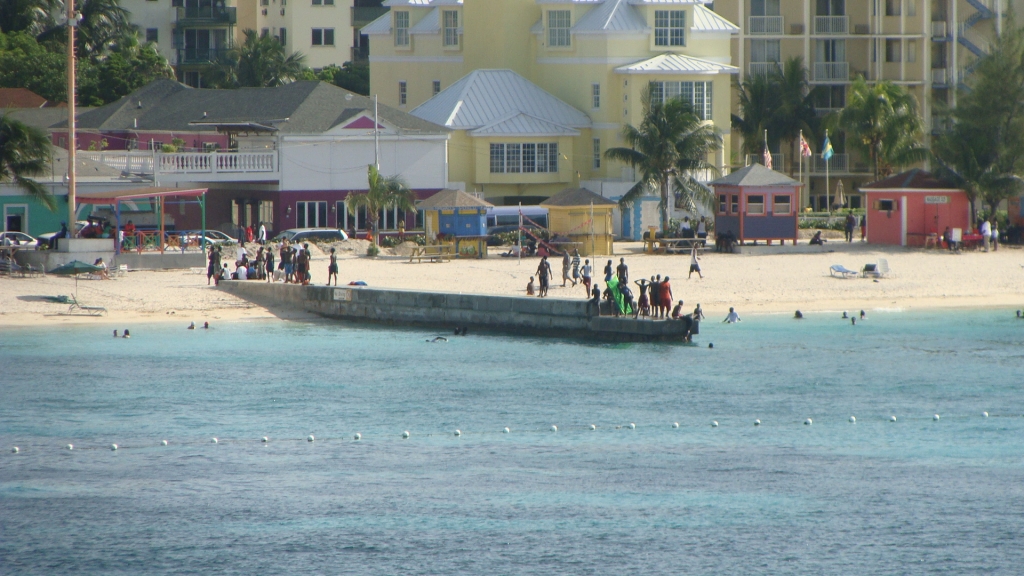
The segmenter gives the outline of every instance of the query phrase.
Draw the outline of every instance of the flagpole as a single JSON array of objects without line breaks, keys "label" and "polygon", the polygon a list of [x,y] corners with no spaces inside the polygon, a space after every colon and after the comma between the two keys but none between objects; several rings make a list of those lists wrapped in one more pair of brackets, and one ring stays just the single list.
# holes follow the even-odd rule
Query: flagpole
[{"label": "flagpole", "polygon": [[[771,154],[770,150],[768,146],[767,135],[767,129],[765,129],[764,132],[765,157],[770,158],[770,154]],[[764,162],[764,157],[763,160]]]},{"label": "flagpole", "polygon": [[799,132],[799,140],[798,144],[799,152],[798,150],[799,168],[799,181],[803,187],[802,161],[803,155],[803,141],[802,129]]},{"label": "flagpole", "polygon": [[[829,158],[826,157],[825,156],[824,150],[822,155],[825,159],[826,175],[826,190],[825,192],[827,207],[826,207],[829,214],[829,223],[831,223],[831,202],[829,199],[829,192],[830,188],[829,179]],[[828,131],[826,128],[825,135],[826,143],[829,143]]]},{"label": "flagpole", "polygon": [[523,248],[522,234],[523,224],[522,204],[520,200],[519,205],[519,218],[518,239],[519,249],[518,260],[517,264],[521,264],[521,260]]}]

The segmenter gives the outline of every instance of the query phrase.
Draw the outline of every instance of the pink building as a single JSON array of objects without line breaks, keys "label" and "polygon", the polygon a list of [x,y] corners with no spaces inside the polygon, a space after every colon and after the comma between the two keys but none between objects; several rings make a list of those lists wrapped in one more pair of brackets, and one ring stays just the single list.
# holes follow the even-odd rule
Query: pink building
[{"label": "pink building", "polygon": [[941,237],[946,227],[962,229],[966,233],[971,227],[971,205],[964,191],[938,179],[928,172],[918,169],[914,169],[861,187],[866,199],[866,225],[867,241],[871,243],[905,246],[924,246],[926,238],[933,233]]}]

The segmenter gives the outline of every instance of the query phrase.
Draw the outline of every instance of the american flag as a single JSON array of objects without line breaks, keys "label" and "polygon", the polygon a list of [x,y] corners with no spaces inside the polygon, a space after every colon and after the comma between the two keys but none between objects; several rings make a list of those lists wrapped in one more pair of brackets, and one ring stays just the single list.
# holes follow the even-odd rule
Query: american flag
[{"label": "american flag", "polygon": [[763,163],[765,167],[769,169],[773,169],[772,155],[771,155],[770,151],[766,145],[763,152]]},{"label": "american flag", "polygon": [[808,143],[801,133],[799,141],[800,151],[801,156],[805,157],[809,157],[813,155],[813,153]]}]

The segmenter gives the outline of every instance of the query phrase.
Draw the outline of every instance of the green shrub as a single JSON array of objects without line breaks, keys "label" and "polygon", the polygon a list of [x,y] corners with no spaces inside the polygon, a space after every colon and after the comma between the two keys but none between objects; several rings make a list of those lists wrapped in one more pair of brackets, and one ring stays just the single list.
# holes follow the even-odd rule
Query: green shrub
[{"label": "green shrub", "polygon": [[367,256],[372,258],[379,256],[379,247],[374,244],[370,244],[367,250]]}]

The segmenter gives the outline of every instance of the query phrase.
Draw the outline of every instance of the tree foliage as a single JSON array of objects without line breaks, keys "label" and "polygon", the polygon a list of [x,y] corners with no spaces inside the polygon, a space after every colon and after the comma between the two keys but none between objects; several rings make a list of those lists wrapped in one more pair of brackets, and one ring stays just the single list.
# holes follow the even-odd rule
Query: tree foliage
[{"label": "tree foliage", "polygon": [[415,209],[415,197],[404,181],[397,175],[386,177],[382,176],[375,165],[368,165],[368,192],[349,195],[348,200],[349,206],[353,208],[365,207],[373,232],[374,245],[379,242],[378,233],[378,216],[381,210],[397,208],[400,210],[407,211]]},{"label": "tree foliage", "polygon": [[650,192],[659,193],[662,231],[667,231],[669,223],[670,192],[676,206],[695,212],[697,205],[711,206],[714,195],[696,178],[717,171],[707,160],[708,156],[722,147],[722,137],[715,127],[700,120],[689,104],[678,98],[663,102],[655,101],[646,88],[642,96],[644,103],[644,116],[639,128],[628,124],[623,128],[623,137],[630,147],[617,147],[606,150],[605,157],[631,165],[639,174],[639,180],[620,201],[620,205],[626,207]]},{"label": "tree foliage", "polygon": [[242,44],[229,52],[228,58],[229,62],[221,65],[213,66],[208,75],[211,84],[220,88],[251,87],[276,87],[304,77],[304,56],[297,51],[288,56],[284,47],[279,40],[268,35],[262,35],[251,29],[247,29],[243,32],[244,40]]},{"label": "tree foliage", "polygon": [[849,136],[848,143],[868,156],[872,162],[876,179],[885,178],[893,174],[895,170],[928,159],[929,150],[920,144],[923,133],[923,123],[919,115],[916,99],[905,88],[887,80],[870,84],[861,76],[857,76],[850,89],[847,106],[840,112],[835,125]]},{"label": "tree foliage", "polygon": [[44,172],[50,157],[50,141],[46,134],[37,128],[31,127],[7,115],[1,115],[0,120],[0,182],[8,181],[40,200],[52,211],[56,208],[55,201],[47,189],[30,178]]},{"label": "tree foliage", "polygon": [[1024,29],[1017,28],[1011,19],[1002,36],[997,39],[990,54],[980,61],[969,81],[969,90],[960,91],[956,107],[949,112],[955,122],[950,131],[935,140],[932,150],[938,165],[937,173],[953,180],[967,192],[972,201],[980,199],[994,212],[999,202],[1022,192],[1022,182],[1016,174],[1024,172]]}]

